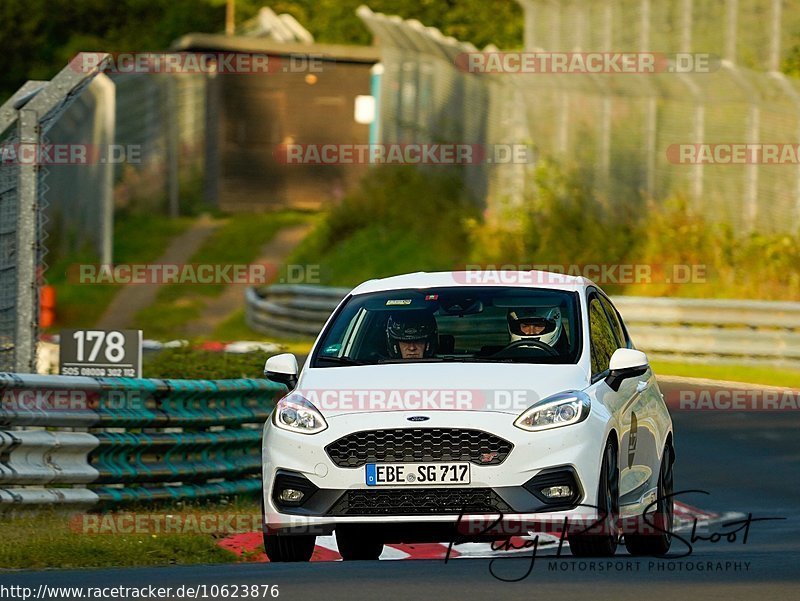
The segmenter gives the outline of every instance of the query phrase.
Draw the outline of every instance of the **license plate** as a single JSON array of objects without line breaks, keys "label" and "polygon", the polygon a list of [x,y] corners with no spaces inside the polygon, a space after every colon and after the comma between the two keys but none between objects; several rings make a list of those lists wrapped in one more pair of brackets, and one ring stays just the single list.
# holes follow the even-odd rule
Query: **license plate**
[{"label": "license plate", "polygon": [[447,485],[470,484],[470,463],[413,463],[399,464],[395,463],[379,464],[372,463],[365,466],[366,485],[373,486],[391,485],[398,486],[404,485],[409,486]]}]

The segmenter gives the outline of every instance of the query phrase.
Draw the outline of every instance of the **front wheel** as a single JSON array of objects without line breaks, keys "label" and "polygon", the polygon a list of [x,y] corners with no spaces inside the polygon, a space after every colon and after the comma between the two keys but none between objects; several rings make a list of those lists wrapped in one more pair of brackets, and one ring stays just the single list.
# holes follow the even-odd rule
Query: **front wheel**
[{"label": "front wheel", "polygon": [[600,534],[583,534],[568,535],[569,546],[573,555],[581,557],[609,557],[615,554],[618,542],[617,523],[617,518],[619,514],[619,470],[617,464],[617,452],[610,439],[606,445],[601,466],[600,481],[598,489],[597,507],[600,515],[606,516],[595,528],[600,528]]},{"label": "front wheel", "polygon": [[271,562],[306,562],[311,559],[315,546],[316,540],[316,536],[312,535],[295,535],[297,536],[286,535],[270,534],[264,533],[264,547],[267,556]]}]

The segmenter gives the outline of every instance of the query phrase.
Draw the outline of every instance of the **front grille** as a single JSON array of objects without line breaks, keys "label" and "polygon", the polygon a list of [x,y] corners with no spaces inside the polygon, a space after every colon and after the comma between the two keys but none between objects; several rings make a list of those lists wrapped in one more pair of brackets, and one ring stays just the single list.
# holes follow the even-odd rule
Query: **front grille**
[{"label": "front grille", "polygon": [[329,515],[391,515],[436,514],[483,513],[514,512],[491,488],[432,488],[422,489],[353,490],[347,491],[328,512]]},{"label": "front grille", "polygon": [[359,467],[372,462],[466,461],[479,465],[498,465],[504,461],[513,448],[513,444],[508,441],[489,433],[477,430],[450,428],[408,428],[402,429],[375,430],[355,432],[339,439],[326,446],[326,451],[333,462],[340,467]]}]

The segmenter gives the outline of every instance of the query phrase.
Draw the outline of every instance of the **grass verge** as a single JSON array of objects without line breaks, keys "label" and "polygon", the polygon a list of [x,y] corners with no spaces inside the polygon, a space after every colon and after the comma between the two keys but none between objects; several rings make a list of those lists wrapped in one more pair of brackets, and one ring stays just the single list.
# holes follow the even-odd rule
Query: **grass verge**
[{"label": "grass verge", "polygon": [[330,211],[316,229],[296,250],[289,259],[290,263],[319,265],[320,283],[327,285],[352,286],[368,279],[422,270],[448,270],[463,262],[469,252],[467,221],[479,218],[479,210],[467,197],[456,172],[449,170],[419,170],[412,167],[374,167],[362,181],[361,186]]},{"label": "grass verge", "polygon": [[[78,268],[79,264],[98,264],[97,257],[88,250],[55,260],[46,273],[47,281],[55,287],[57,300],[57,316],[53,331],[71,327],[91,327],[107,307],[122,286],[111,284],[82,284],[77,281]],[[160,215],[121,214],[114,221],[114,248],[113,255],[115,263],[149,263],[161,256],[173,238],[187,229],[194,219],[186,217],[170,219]]]},{"label": "grass verge", "polygon": [[245,311],[241,309],[234,313],[218,326],[212,334],[212,339],[218,341],[228,341],[245,340],[271,342],[281,345],[283,348],[282,352],[288,352],[297,355],[308,355],[314,340],[308,339],[296,339],[280,338],[255,332],[245,323]]},{"label": "grass verge", "polygon": [[[211,235],[192,257],[189,262],[193,264],[238,265],[247,265],[258,259],[262,247],[281,229],[312,220],[314,215],[293,211],[270,213],[233,215]],[[156,300],[152,305],[137,313],[134,326],[143,329],[147,338],[168,339],[181,336],[186,325],[191,321],[200,317],[206,305],[206,301],[222,293],[228,284],[222,282],[205,284],[175,284],[162,286],[159,290]]]},{"label": "grass verge", "polygon": [[[230,504],[218,503],[157,510],[143,509],[97,514],[66,513],[62,511],[50,510],[4,517],[0,522],[0,569],[89,568],[218,563],[232,563],[240,560],[235,554],[219,547],[216,542],[233,533],[223,528],[208,528],[209,524],[259,527],[260,511],[258,504],[251,500],[242,500]],[[131,517],[139,517],[146,526],[133,528],[138,532],[130,534],[133,523]],[[175,516],[170,523],[182,525],[171,527],[171,532],[166,533],[166,515]],[[224,522],[221,518],[232,515],[235,519]]]},{"label": "grass verge", "polygon": [[767,367],[728,365],[708,365],[654,360],[650,362],[656,374],[720,380],[800,389],[800,371]]}]

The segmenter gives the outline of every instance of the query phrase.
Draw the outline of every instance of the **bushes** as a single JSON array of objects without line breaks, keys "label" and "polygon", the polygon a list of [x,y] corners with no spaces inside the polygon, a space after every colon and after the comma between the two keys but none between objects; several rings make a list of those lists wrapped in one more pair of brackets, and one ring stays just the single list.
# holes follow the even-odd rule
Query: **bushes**
[{"label": "bushes", "polygon": [[[649,265],[654,273],[652,282],[620,283],[599,282],[609,293],[630,295],[792,300],[800,299],[800,238],[791,235],[754,233],[748,237],[737,236],[728,224],[712,222],[703,215],[692,212],[685,198],[676,197],[660,202],[631,199],[604,201],[596,197],[590,186],[591,180],[576,168],[566,169],[556,163],[544,161],[537,168],[535,176],[536,187],[520,220],[519,233],[483,223],[473,229],[472,262],[483,263],[575,265]],[[689,282],[667,281],[670,268],[678,265],[699,267],[698,278]],[[517,244],[494,245],[489,241],[507,239],[515,234],[520,239]]]},{"label": "bushes", "polygon": [[[677,197],[662,201],[647,201],[632,191],[626,197],[606,199],[596,197],[590,173],[543,159],[535,169],[534,182],[522,209],[484,221],[478,208],[466,199],[461,181],[454,173],[408,168],[374,168],[359,189],[334,209],[292,257],[292,262],[320,264],[321,284],[352,285],[371,278],[421,270],[450,270],[466,264],[504,264],[577,266],[594,265],[650,265],[654,276],[651,283],[599,282],[609,293],[634,295],[797,300],[800,296],[800,238],[791,235],[754,233],[748,237],[737,236],[730,227],[693,212],[684,198]],[[701,277],[687,283],[667,282],[669,269],[675,266],[698,266]]]},{"label": "bushes", "polygon": [[146,357],[143,363],[143,377],[148,378],[201,379],[218,379],[259,378],[263,377],[263,368],[268,355],[260,352],[240,354],[199,350],[183,347],[184,348],[165,349]]},{"label": "bushes", "polygon": [[479,219],[480,211],[464,192],[457,169],[440,168],[418,169],[411,167],[385,166],[371,169],[358,188],[344,199],[341,204],[332,208],[324,220],[293,254],[288,262],[319,265],[321,283],[331,285],[354,285],[368,279],[421,270],[446,270],[465,260],[468,235],[468,221]]}]

